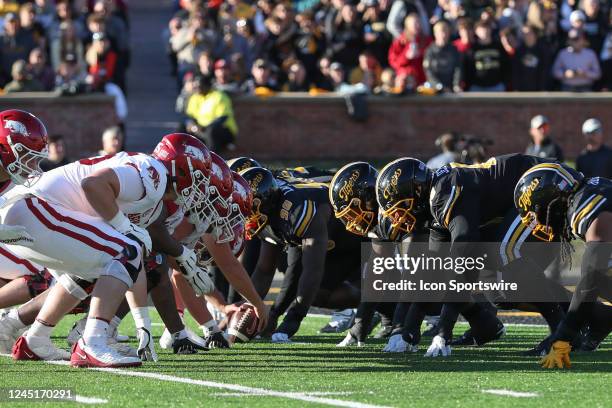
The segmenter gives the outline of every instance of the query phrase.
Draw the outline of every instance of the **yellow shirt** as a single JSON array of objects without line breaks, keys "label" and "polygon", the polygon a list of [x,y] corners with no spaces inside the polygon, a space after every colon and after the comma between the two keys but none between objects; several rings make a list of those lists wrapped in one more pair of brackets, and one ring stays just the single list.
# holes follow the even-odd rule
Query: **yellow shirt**
[{"label": "yellow shirt", "polygon": [[237,123],[236,123],[230,98],[223,91],[211,90],[208,94],[204,95],[198,93],[191,96],[188,101],[186,111],[187,115],[191,117],[201,126],[205,127],[218,118],[222,116],[228,116],[224,124],[232,133],[235,137],[238,131]]}]

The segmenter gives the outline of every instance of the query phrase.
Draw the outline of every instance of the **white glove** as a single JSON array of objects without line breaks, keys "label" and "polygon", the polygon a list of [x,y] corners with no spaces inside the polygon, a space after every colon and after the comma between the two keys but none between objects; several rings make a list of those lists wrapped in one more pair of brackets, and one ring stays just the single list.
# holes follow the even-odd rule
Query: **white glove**
[{"label": "white glove", "polygon": [[190,284],[194,290],[197,296],[201,296],[213,292],[215,289],[214,283],[211,278],[208,274],[204,269],[198,267],[193,273],[192,277],[185,277]]},{"label": "white glove", "polygon": [[278,332],[273,334],[271,339],[272,343],[291,343],[291,340],[290,340],[288,335],[285,333]]},{"label": "white glove", "polygon": [[25,227],[17,225],[13,226],[12,225],[0,224],[0,243],[4,244],[25,246],[26,247],[31,247],[34,242],[34,238],[27,232]]},{"label": "white glove", "polygon": [[137,351],[138,355],[142,361],[151,361],[158,362],[158,357],[155,351],[153,338],[150,332],[145,328],[137,328],[137,335],[139,342]]},{"label": "white glove", "polygon": [[121,233],[137,241],[144,246],[145,256],[152,250],[152,240],[147,230],[132,223],[129,220],[120,210],[108,223]]},{"label": "white glove", "polygon": [[362,347],[365,346],[365,343],[357,340],[349,331],[346,336],[341,342],[336,345],[336,347],[347,347],[355,345],[358,347]]},{"label": "white glove", "polygon": [[182,273],[188,278],[195,274],[197,270],[201,269],[197,264],[197,255],[194,250],[190,249],[183,245],[183,250],[180,256],[175,258]]},{"label": "white glove", "polygon": [[427,357],[436,357],[440,355],[446,357],[451,355],[451,346],[446,345],[444,337],[437,335],[432,339],[432,342],[424,356]]},{"label": "white glove", "polygon": [[395,334],[390,337],[387,344],[382,351],[385,352],[395,352],[399,353],[406,352],[418,352],[418,345],[413,345],[409,343],[404,340],[401,334]]}]

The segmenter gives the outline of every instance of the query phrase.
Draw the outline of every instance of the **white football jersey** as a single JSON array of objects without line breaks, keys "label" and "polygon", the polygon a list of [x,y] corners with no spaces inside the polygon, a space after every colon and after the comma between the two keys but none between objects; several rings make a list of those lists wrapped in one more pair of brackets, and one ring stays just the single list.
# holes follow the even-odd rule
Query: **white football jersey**
[{"label": "white football jersey", "polygon": [[32,194],[51,203],[58,204],[72,210],[81,212],[93,216],[99,216],[90,204],[81,186],[82,180],[96,171],[101,169],[110,168],[116,173],[120,183],[120,189],[116,202],[120,210],[129,218],[131,222],[142,227],[150,225],[159,215],[162,209],[161,200],[166,189],[167,179],[167,170],[159,161],[146,154],[121,152],[115,155],[102,156],[85,159],[45,172],[41,178],[31,189]]}]

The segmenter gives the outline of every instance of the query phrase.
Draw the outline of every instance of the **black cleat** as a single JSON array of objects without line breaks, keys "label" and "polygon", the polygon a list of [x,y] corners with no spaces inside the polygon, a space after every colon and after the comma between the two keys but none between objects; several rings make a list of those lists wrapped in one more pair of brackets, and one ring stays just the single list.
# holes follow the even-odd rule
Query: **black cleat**
[{"label": "black cleat", "polygon": [[472,329],[467,329],[460,337],[453,340],[450,343],[451,346],[474,346],[478,345],[472,333]]},{"label": "black cleat", "polygon": [[542,357],[548,354],[550,349],[552,340],[551,336],[548,336],[532,349],[520,353],[525,356],[531,356]]},{"label": "black cleat", "polygon": [[387,326],[381,326],[380,330],[373,336],[376,339],[381,339],[390,337],[392,332],[393,332],[393,328],[392,324]]},{"label": "black cleat", "polygon": [[502,337],[506,333],[506,329],[504,325],[500,320],[496,318],[497,322],[495,329],[491,330],[487,333],[479,333],[479,335],[474,334],[474,340],[477,346],[481,346],[492,341],[494,341]]},{"label": "black cleat", "polygon": [[599,346],[606,338],[608,333],[601,333],[593,331],[589,329],[580,336],[580,341],[578,346],[573,350],[580,352],[592,352],[596,350]]}]

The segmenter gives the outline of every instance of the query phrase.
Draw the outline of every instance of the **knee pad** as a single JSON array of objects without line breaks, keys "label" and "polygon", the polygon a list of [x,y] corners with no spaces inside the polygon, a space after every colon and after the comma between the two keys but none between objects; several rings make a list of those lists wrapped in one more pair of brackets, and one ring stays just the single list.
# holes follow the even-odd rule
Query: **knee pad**
[{"label": "knee pad", "polygon": [[59,277],[58,281],[61,286],[71,295],[83,301],[87,298],[93,289],[94,283],[66,274],[64,274]]},{"label": "knee pad", "polygon": [[132,245],[128,244],[124,248],[121,254],[118,258],[112,260],[104,269],[101,275],[112,276],[124,282],[130,289],[137,279],[142,267],[142,249],[137,245]]},{"label": "knee pad", "polygon": [[31,297],[33,298],[46,291],[51,285],[53,278],[51,274],[46,269],[40,273],[32,275],[27,275],[23,277],[26,283]]}]

